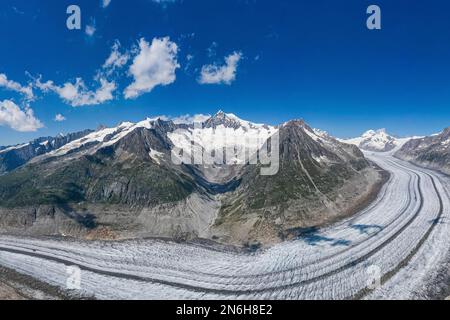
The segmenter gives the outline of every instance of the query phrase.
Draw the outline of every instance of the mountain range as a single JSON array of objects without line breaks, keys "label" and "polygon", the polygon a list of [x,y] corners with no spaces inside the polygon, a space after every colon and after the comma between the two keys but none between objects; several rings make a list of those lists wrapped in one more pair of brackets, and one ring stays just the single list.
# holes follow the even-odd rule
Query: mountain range
[{"label": "mountain range", "polygon": [[[323,131],[312,128],[302,120],[292,120],[276,127],[243,120],[234,115],[221,111],[200,124],[181,124],[160,118],[148,119],[137,123],[125,122],[115,127],[82,132],[71,135],[38,139],[33,143],[0,149],[0,166],[3,170],[0,176],[0,231],[11,233],[47,235],[66,235],[88,238],[115,238],[162,237],[181,240],[197,238],[204,238],[232,244],[270,244],[298,235],[309,228],[319,226],[356,212],[374,199],[387,177],[386,173],[369,162],[357,146],[340,141]],[[174,150],[183,150],[183,158],[193,159],[192,148],[199,148],[202,154],[221,158],[217,151],[231,149],[236,153],[245,145],[250,146],[247,159],[237,156],[228,157],[223,164],[209,164],[184,161],[177,163],[173,160]],[[269,154],[275,151],[269,142],[276,136],[279,140],[278,172],[274,175],[266,176],[261,174],[262,164],[251,164],[251,159],[258,159],[264,150]],[[20,154],[33,149],[13,165],[7,159]],[[390,149],[391,141],[386,133],[379,131],[389,145],[382,150]]]},{"label": "mountain range", "polygon": [[0,147],[0,175],[13,170],[23,165],[32,159],[36,157],[58,149],[71,142],[79,139],[92,132],[92,129],[66,135],[60,134],[55,137],[44,137],[36,139],[28,143],[9,147]]},{"label": "mountain range", "polygon": [[408,161],[417,165],[439,171],[446,174],[450,174],[450,127],[445,129],[440,133],[425,137],[414,137],[398,138],[387,133],[385,129],[373,130],[366,131],[361,137],[339,140],[346,143],[353,144],[366,151],[385,152],[389,152],[400,159]]}]

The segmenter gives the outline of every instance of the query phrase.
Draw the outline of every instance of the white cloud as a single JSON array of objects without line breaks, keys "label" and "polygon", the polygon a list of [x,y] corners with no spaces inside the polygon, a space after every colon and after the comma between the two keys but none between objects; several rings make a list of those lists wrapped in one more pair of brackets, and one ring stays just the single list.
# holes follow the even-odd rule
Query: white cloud
[{"label": "white cloud", "polygon": [[169,37],[163,38],[154,38],[151,45],[143,38],[139,41],[139,52],[135,58],[129,70],[129,74],[134,78],[134,82],[125,89],[124,94],[126,99],[135,98],[145,93],[150,92],[158,85],[168,85],[172,83],[176,80],[176,69],[180,67],[177,60],[178,47],[176,43],[170,41]]},{"label": "white cloud", "polygon": [[61,114],[57,114],[54,119],[54,121],[58,122],[62,122],[66,120],[66,118]]},{"label": "white cloud", "polygon": [[100,86],[96,91],[88,90],[84,82],[81,78],[77,78],[75,83],[66,82],[63,86],[54,85],[53,81],[49,81],[42,83],[39,78],[34,85],[45,92],[52,91],[59,95],[59,97],[72,106],[76,107],[101,104],[111,100],[114,98],[113,94],[117,87],[116,83],[113,81],[109,81],[104,78],[99,78]]},{"label": "white cloud", "polygon": [[28,106],[23,110],[11,100],[0,101],[0,125],[4,126],[8,126],[13,129],[17,131],[24,132],[28,132],[35,131],[43,127],[43,125],[34,115],[33,110],[28,107]]},{"label": "white cloud", "polygon": [[8,79],[8,77],[4,74],[0,74],[0,87],[3,87],[9,90],[19,93],[25,96],[26,99],[30,101],[34,99],[34,95],[33,90],[31,85],[25,86],[23,86],[17,82]]},{"label": "white cloud", "polygon": [[[74,81],[67,81],[62,84],[57,84],[53,81],[42,82],[41,77],[35,78],[33,83],[34,87],[45,93],[52,92],[56,93],[63,101],[74,107],[93,105],[101,104],[114,99],[114,92],[118,89],[118,85],[114,78],[121,74],[114,72],[123,68],[127,65],[131,58],[132,53],[134,57],[133,61],[127,73],[135,80],[124,90],[124,95],[126,99],[136,98],[144,93],[152,91],[158,85],[168,85],[172,83],[176,80],[176,69],[181,68],[177,61],[178,45],[167,37],[165,38],[154,38],[150,45],[143,37],[137,46],[132,50],[120,50],[120,44],[117,40],[112,47],[110,54],[102,66],[97,72],[94,78],[94,82],[98,84],[98,88],[94,90],[88,87],[82,78],[78,78]],[[5,84],[7,79],[5,76],[4,79]]]},{"label": "white cloud", "polygon": [[101,68],[94,77],[94,81],[99,84],[96,90],[89,89],[82,78],[76,78],[74,82],[67,81],[61,85],[56,84],[50,80],[46,82],[41,81],[41,76],[34,80],[34,86],[45,93],[52,92],[56,93],[63,101],[74,107],[97,105],[107,102],[114,99],[114,92],[117,90],[118,86],[115,80],[109,80],[110,76],[113,75],[114,71],[125,66],[130,58],[128,52],[122,53],[120,51],[120,44],[117,40],[112,47],[111,53]]},{"label": "white cloud", "polygon": [[86,35],[88,35],[90,37],[94,36],[94,35],[96,31],[96,29],[95,24],[91,24],[93,25],[86,25],[85,31]]},{"label": "white cloud", "polygon": [[151,0],[156,3],[163,4],[173,3],[177,0]]},{"label": "white cloud", "polygon": [[214,43],[213,41],[209,48],[207,48],[207,52],[208,56],[209,57],[211,58],[216,56],[217,55],[217,51],[218,43],[214,41]]},{"label": "white cloud", "polygon": [[102,7],[105,8],[106,8],[110,5],[111,1],[112,0],[102,0]]},{"label": "white cloud", "polygon": [[239,62],[242,58],[242,53],[238,52],[233,53],[225,58],[225,65],[220,66],[216,64],[208,65],[202,67],[201,74],[199,80],[198,80],[200,84],[225,84],[230,85],[236,78],[237,70]]},{"label": "white cloud", "polygon": [[120,45],[119,41],[116,41],[112,47],[110,56],[107,59],[102,67],[106,71],[108,75],[110,75],[115,71],[113,70],[119,69],[125,66],[128,62],[130,58],[128,52],[122,53],[120,51]]},{"label": "white cloud", "polygon": [[183,115],[170,119],[176,124],[185,124],[200,123],[204,122],[210,118],[211,117],[210,115],[200,114],[193,115],[185,114],[187,115]]},{"label": "white cloud", "polygon": [[129,53],[128,52],[122,53],[120,51],[120,44],[117,40],[112,47],[110,55],[95,76],[94,81],[100,86],[95,90],[89,89],[82,78],[76,78],[74,82],[68,81],[61,85],[56,84],[50,80],[46,82],[41,81],[41,76],[34,80],[34,86],[45,93],[50,92],[54,92],[65,102],[74,107],[97,105],[107,102],[114,99],[114,92],[117,90],[118,86],[115,80],[108,80],[113,74],[115,70],[122,68],[126,65],[130,58]]}]

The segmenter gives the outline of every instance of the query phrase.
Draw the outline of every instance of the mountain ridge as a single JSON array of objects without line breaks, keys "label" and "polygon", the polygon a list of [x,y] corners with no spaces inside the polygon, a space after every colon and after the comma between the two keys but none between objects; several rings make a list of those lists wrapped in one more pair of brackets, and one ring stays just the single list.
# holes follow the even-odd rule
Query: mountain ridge
[{"label": "mountain ridge", "polygon": [[88,129],[87,130],[66,134],[68,135],[59,134],[54,137],[44,137],[38,138],[28,143],[7,147],[0,148],[0,175],[20,167],[36,157],[56,150],[73,141],[81,138],[91,133],[93,131]]},{"label": "mountain ridge", "polygon": [[[45,154],[35,157],[25,164],[0,177],[0,230],[11,232],[29,232],[33,234],[62,234],[95,238],[104,233],[119,238],[150,236],[186,239],[199,237],[240,244],[250,242],[274,243],[283,239],[290,229],[321,224],[349,213],[356,202],[364,202],[382,179],[379,171],[370,164],[358,148],[341,142],[322,131],[312,128],[302,120],[294,120],[276,127],[252,123],[241,119],[234,115],[219,112],[198,127],[192,124],[179,124],[159,118],[147,119],[137,123],[124,122],[113,128],[100,128]],[[208,165],[193,163],[189,149],[195,146],[204,154],[213,151],[230,149],[235,152],[242,147],[249,147],[247,161],[233,155],[230,163]],[[274,149],[269,144],[276,134],[280,137],[279,172],[272,176],[261,176],[262,163],[251,165],[248,161],[264,150],[270,154]],[[188,161],[178,164],[173,163],[173,150],[177,147],[188,151]],[[248,146],[245,141],[259,137]],[[222,134],[228,134],[230,139],[222,139]]]},{"label": "mountain ridge", "polygon": [[450,127],[448,127],[441,132],[441,133],[422,138],[412,139],[403,145],[395,154],[395,156],[403,160],[409,161],[424,167],[440,171],[450,176]]}]

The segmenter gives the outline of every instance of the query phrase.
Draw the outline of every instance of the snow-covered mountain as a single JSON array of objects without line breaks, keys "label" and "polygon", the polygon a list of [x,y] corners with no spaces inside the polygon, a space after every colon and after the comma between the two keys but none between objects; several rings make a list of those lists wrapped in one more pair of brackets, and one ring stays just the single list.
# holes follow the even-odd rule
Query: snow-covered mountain
[{"label": "snow-covered mountain", "polygon": [[[29,229],[34,234],[62,233],[77,236],[86,232],[103,232],[100,228],[107,228],[109,233],[125,237],[151,236],[177,238],[207,237],[234,243],[243,243],[249,241],[275,242],[280,240],[278,236],[289,234],[288,229],[319,224],[351,211],[355,201],[366,201],[381,178],[358,148],[338,141],[323,131],[311,128],[302,120],[291,121],[277,127],[246,121],[232,114],[219,112],[200,124],[177,123],[163,118],[146,119],[138,123],[124,122],[112,128],[99,128],[46,153],[33,158],[27,163],[0,176],[0,226],[7,226],[9,231]],[[237,157],[235,162],[218,165],[184,162],[180,165],[174,163],[172,151],[177,148],[188,150],[194,146],[201,148],[202,152],[230,148],[232,152],[245,145],[247,156],[255,159],[251,149],[273,153],[267,142],[277,132],[279,137],[279,169],[274,176],[261,175],[262,164],[251,165]]]},{"label": "snow-covered mountain", "polygon": [[270,129],[271,127],[267,125],[263,124],[258,124],[244,120],[231,113],[226,113],[220,110],[213,116],[208,119],[204,122],[204,128],[218,128],[222,127],[236,129],[241,129],[247,131],[251,129]]},{"label": "snow-covered mountain", "polygon": [[13,146],[5,147],[0,147],[0,174],[6,173],[19,167],[25,164],[36,157],[49,153],[60,148],[73,141],[78,140],[91,133],[91,130],[85,130],[80,132],[67,134],[68,135],[60,134],[54,137],[41,137],[30,142]]},{"label": "snow-covered mountain", "polygon": [[[150,130],[162,125],[167,126],[166,134],[175,147],[185,150],[189,150],[193,140],[206,150],[214,150],[221,147],[226,148],[246,143],[252,145],[252,149],[257,150],[265,143],[268,138],[276,132],[276,127],[263,124],[257,124],[238,118],[236,115],[220,111],[202,123],[195,124],[180,123],[176,124],[170,120],[168,121],[160,117],[146,119],[137,123],[129,122],[123,122],[114,127],[103,127],[80,138],[69,142],[60,148],[54,149],[44,155],[47,157],[58,157],[70,154],[74,154],[78,151],[83,150],[83,154],[91,154],[102,148],[113,145],[138,129],[145,129]],[[6,149],[0,151],[0,153],[5,152]]]},{"label": "snow-covered mountain", "polygon": [[[188,157],[190,154],[192,141],[206,152],[223,149],[232,150],[247,150],[253,153],[260,149],[269,138],[279,130],[275,127],[263,124],[258,124],[243,120],[233,114],[220,111],[201,124],[188,125],[173,132],[169,132],[168,136],[172,143],[178,148],[187,151]],[[225,160],[227,164],[238,164],[242,165],[245,161],[241,158],[235,156]]]},{"label": "snow-covered mountain", "polygon": [[368,151],[385,152],[392,151],[401,147],[401,146],[412,138],[397,138],[387,133],[385,129],[380,129],[378,130],[368,130],[360,137],[349,139],[341,139],[341,141],[347,143],[355,145],[364,150]]},{"label": "snow-covered mountain", "polygon": [[159,118],[154,118],[152,119],[148,118],[137,123],[127,122],[123,122],[115,127],[103,127],[79,139],[74,140],[58,149],[57,149],[45,155],[48,157],[56,157],[65,155],[81,149],[90,150],[92,152],[105,147],[112,145],[139,128],[152,129],[158,122],[163,121]]}]

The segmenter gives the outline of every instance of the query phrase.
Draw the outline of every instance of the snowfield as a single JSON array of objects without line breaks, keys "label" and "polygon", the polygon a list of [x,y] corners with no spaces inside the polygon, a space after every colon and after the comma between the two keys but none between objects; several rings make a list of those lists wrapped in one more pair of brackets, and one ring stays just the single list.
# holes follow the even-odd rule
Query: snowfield
[{"label": "snowfield", "polygon": [[[436,280],[444,268],[448,267],[450,248],[450,178],[429,170],[423,169],[394,158],[388,153],[366,153],[367,157],[391,173],[390,179],[370,206],[354,216],[329,227],[308,233],[298,240],[283,243],[268,249],[251,254],[197,244],[182,244],[160,240],[141,240],[118,242],[88,242],[72,240],[0,236],[0,264],[48,283],[66,289],[68,277],[67,266],[77,265],[81,270],[81,289],[75,293],[100,299],[344,299],[351,298],[384,299],[388,298],[407,299],[428,298],[436,284]],[[373,287],[373,283],[379,278],[381,285]]]}]

